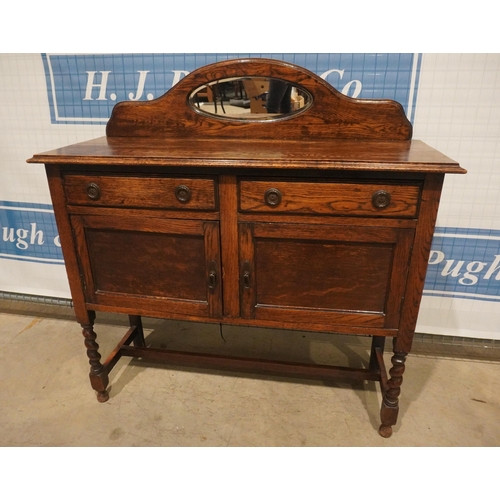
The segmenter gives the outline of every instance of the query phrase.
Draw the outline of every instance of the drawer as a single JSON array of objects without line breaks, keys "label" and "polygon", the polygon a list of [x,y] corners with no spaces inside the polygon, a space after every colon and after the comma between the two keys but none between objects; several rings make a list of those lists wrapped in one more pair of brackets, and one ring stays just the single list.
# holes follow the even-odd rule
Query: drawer
[{"label": "drawer", "polygon": [[215,210],[217,206],[214,179],[206,178],[172,177],[138,177],[102,175],[81,175],[72,174],[64,176],[64,184],[68,205],[86,205],[115,207],[178,209],[207,210]]},{"label": "drawer", "polygon": [[411,184],[356,182],[347,181],[337,182],[262,180],[241,180],[239,184],[239,210],[246,212],[263,212],[329,215],[360,216],[415,217],[417,213],[420,190],[420,184]]}]

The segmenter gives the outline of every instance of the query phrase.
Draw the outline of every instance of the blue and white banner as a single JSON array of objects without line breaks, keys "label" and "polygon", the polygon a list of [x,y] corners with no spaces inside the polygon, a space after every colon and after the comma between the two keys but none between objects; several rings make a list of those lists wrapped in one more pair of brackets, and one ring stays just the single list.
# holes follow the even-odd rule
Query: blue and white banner
[{"label": "blue and white banner", "polygon": [[268,57],[293,63],[306,68],[323,78],[343,93],[352,97],[394,99],[402,104],[410,120],[413,116],[420,68],[420,56],[413,54],[120,54],[98,55],[55,55],[43,54],[52,123],[106,123],[115,104],[121,101],[151,100],[161,96],[188,73],[204,65],[223,60],[244,57]]},{"label": "blue and white banner", "polygon": [[27,203],[0,201],[0,258],[29,262],[38,262],[48,264],[64,264],[54,213],[51,205]]},{"label": "blue and white banner", "polygon": [[426,278],[424,294],[431,296],[465,298],[466,299],[500,301],[500,231],[463,228],[436,228],[433,241]]}]

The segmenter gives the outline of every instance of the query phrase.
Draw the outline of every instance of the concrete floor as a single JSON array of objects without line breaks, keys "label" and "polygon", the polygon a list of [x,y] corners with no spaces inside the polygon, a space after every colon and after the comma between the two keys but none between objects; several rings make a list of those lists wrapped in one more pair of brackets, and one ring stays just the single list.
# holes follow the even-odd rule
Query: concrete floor
[{"label": "concrete floor", "polygon": [[[79,326],[73,319],[71,308],[30,304],[13,301],[0,302],[0,446],[7,447],[250,447],[409,447],[496,447],[500,445],[500,351],[499,347],[449,346],[436,342],[416,341],[408,358],[400,402],[400,416],[391,438],[383,439],[378,435],[380,396],[378,384],[369,381],[356,384],[312,382],[274,377],[242,375],[213,371],[178,369],[127,359],[121,359],[112,372],[110,398],[105,404],[98,403],[88,381],[88,363]],[[225,327],[221,333],[218,326],[151,320],[143,320],[149,342],[175,349],[197,349],[251,356],[267,356],[361,367],[369,351],[369,338]],[[126,318],[102,314],[97,317],[96,330],[103,360],[125,332]]]}]

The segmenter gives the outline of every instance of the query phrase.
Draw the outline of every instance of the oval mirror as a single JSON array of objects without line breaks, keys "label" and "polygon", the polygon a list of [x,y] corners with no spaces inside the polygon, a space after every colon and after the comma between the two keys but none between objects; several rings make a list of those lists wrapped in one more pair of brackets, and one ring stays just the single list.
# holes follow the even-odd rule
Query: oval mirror
[{"label": "oval mirror", "polygon": [[189,95],[189,104],[196,111],[206,115],[235,120],[251,120],[256,121],[280,119],[295,114],[303,112],[311,106],[313,101],[312,95],[306,90],[292,83],[279,79],[260,77],[238,77],[223,79],[211,82],[196,89]]}]

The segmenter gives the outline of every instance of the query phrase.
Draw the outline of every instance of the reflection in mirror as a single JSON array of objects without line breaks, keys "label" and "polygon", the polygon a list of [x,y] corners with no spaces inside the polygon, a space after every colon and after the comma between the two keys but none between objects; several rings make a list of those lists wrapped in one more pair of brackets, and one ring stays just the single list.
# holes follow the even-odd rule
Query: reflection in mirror
[{"label": "reflection in mirror", "polygon": [[304,89],[284,80],[261,77],[239,77],[218,80],[198,88],[192,92],[189,98],[190,106],[198,112],[219,117],[240,120],[267,120],[280,118],[304,111],[313,103],[312,95]]}]

